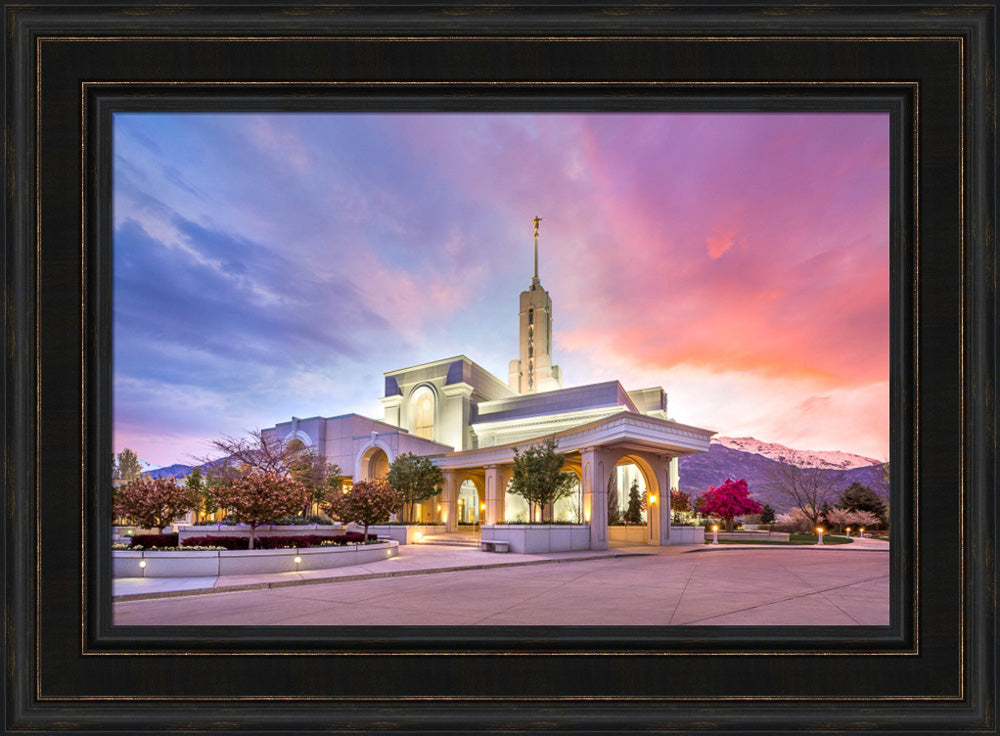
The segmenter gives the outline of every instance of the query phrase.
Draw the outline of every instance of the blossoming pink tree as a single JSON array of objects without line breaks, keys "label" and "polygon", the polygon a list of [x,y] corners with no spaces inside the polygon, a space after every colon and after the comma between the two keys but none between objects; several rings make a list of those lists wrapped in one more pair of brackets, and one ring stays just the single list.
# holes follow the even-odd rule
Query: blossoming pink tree
[{"label": "blossoming pink tree", "polygon": [[115,490],[113,498],[113,514],[129,519],[140,527],[154,528],[160,531],[178,517],[196,507],[200,500],[199,495],[186,486],[179,486],[173,478],[152,478],[145,476],[140,476]]},{"label": "blossoming pink tree", "polygon": [[354,522],[364,526],[364,533],[366,542],[369,525],[388,521],[391,514],[399,510],[405,502],[403,493],[395,489],[382,480],[359,481],[346,493],[331,498],[324,510],[346,522]]},{"label": "blossoming pink tree", "polygon": [[284,477],[275,472],[252,470],[246,474],[233,477],[213,488],[215,499],[220,507],[226,509],[233,519],[250,525],[249,549],[254,549],[254,535],[257,526],[269,521],[298,513],[309,502],[309,492],[305,485],[291,477]]},{"label": "blossoming pink tree", "polygon": [[746,480],[742,479],[737,481],[727,478],[725,482],[718,487],[711,487],[704,493],[704,502],[701,509],[703,513],[726,520],[726,531],[731,531],[734,517],[743,515],[760,513],[762,509],[761,505],[750,497]]}]

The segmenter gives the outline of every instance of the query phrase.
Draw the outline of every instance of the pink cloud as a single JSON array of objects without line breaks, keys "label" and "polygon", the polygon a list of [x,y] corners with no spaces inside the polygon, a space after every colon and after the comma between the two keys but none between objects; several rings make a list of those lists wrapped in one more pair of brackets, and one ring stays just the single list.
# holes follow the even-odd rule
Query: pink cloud
[{"label": "pink cloud", "polygon": [[706,236],[705,240],[709,256],[714,259],[718,259],[725,253],[734,246],[736,242],[735,237],[736,233],[732,230],[718,233],[712,233]]}]

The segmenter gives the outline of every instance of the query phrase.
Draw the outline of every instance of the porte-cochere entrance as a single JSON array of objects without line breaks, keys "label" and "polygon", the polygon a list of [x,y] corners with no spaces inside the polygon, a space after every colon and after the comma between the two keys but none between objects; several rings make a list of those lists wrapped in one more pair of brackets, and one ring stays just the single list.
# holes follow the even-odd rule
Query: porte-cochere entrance
[{"label": "porte-cochere entrance", "polygon": [[[618,529],[609,531],[609,488],[613,487],[618,494],[610,506],[612,521],[615,509],[624,514],[628,507],[628,495],[634,484],[646,508],[641,513],[641,544],[670,545],[670,516],[669,489],[677,486],[677,457],[706,452],[712,432],[653,417],[624,412],[555,435],[558,451],[567,457],[566,470],[574,473],[579,480],[579,490],[545,510],[545,518],[574,522],[579,520],[590,527],[590,549],[607,549]],[[438,517],[451,533],[477,519],[483,524],[538,521],[538,510],[529,510],[524,500],[506,492],[511,477],[514,444],[444,454],[433,458],[443,472],[445,481]],[[516,444],[523,448],[527,443],[522,441]]]}]

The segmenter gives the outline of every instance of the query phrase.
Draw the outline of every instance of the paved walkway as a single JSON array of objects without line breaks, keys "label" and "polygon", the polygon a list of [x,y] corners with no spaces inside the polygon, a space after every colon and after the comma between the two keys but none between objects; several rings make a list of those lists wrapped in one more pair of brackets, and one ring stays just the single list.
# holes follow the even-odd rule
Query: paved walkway
[{"label": "paved walkway", "polygon": [[[620,546],[610,550],[538,554],[488,553],[472,547],[427,544],[399,545],[397,556],[368,564],[322,570],[211,577],[192,577],[118,578],[113,581],[113,594],[115,602],[147,598],[282,587],[293,585],[326,583],[483,569],[490,567],[503,567],[549,563],[565,560],[584,560],[616,556],[650,548],[635,545],[628,550]],[[678,551],[691,548],[671,548]]]},{"label": "paved walkway", "polygon": [[857,540],[849,545],[804,546],[729,545],[686,547],[620,546],[607,551],[535,555],[485,553],[475,549],[437,545],[401,545],[400,556],[368,565],[324,571],[215,578],[143,578],[115,580],[115,620],[116,624],[184,625],[489,625],[493,624],[780,625],[887,625],[889,604],[888,544],[875,540]]}]

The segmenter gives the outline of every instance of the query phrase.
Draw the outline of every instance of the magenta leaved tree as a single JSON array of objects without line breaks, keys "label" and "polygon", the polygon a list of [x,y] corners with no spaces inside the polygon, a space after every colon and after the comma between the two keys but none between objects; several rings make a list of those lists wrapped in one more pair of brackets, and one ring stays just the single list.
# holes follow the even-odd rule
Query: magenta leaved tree
[{"label": "magenta leaved tree", "polygon": [[356,482],[349,491],[334,497],[324,506],[324,510],[345,522],[353,522],[364,526],[364,535],[367,542],[368,527],[373,524],[383,523],[389,520],[391,514],[399,510],[405,502],[404,493],[390,486],[382,480]]},{"label": "magenta leaved tree", "polygon": [[229,516],[239,522],[248,524],[250,528],[249,548],[254,549],[254,535],[256,526],[284,517],[296,514],[309,502],[309,491],[304,484],[293,478],[280,475],[275,472],[252,470],[245,474],[231,478],[213,488],[213,493],[218,506],[227,510]]},{"label": "magenta leaved tree", "polygon": [[737,516],[760,513],[762,509],[761,505],[750,496],[746,479],[734,480],[728,477],[725,482],[718,487],[710,487],[704,494],[701,512],[709,516],[717,517],[726,521],[726,530],[732,532],[733,518]]},{"label": "magenta leaved tree", "polygon": [[146,476],[140,476],[113,490],[113,513],[117,516],[126,518],[141,527],[154,528],[160,531],[178,517],[195,508],[200,500],[199,495],[187,486],[178,485],[174,478],[153,478]]}]

